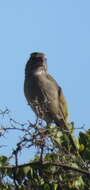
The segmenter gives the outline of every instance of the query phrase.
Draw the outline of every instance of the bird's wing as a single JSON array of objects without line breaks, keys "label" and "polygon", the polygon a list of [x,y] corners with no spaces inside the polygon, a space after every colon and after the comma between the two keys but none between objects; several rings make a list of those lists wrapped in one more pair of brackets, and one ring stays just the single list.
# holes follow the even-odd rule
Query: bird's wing
[{"label": "bird's wing", "polygon": [[58,92],[58,97],[59,101],[57,102],[59,102],[60,114],[61,115],[62,113],[62,117],[65,122],[67,121],[68,115],[68,108],[65,96],[64,96],[62,88],[60,87],[56,81],[52,76],[48,74],[48,78],[52,80],[53,83],[57,86]]},{"label": "bird's wing", "polygon": [[[68,108],[66,100],[63,93],[62,89],[52,77],[53,76],[48,75],[48,78],[51,79],[54,84],[57,85],[58,93],[59,111],[61,119],[59,121],[56,117],[55,124],[56,122],[57,126],[59,126],[63,129],[64,129],[65,132],[68,136],[73,147],[75,152],[78,154],[78,150],[76,145],[74,141],[70,131],[67,125],[68,110]],[[79,157],[81,160],[80,156]]]},{"label": "bird's wing", "polygon": [[61,88],[61,87],[58,86],[58,91],[59,99],[59,103],[60,111],[61,111],[63,115],[64,121],[67,121],[68,115],[68,108],[66,99]]}]

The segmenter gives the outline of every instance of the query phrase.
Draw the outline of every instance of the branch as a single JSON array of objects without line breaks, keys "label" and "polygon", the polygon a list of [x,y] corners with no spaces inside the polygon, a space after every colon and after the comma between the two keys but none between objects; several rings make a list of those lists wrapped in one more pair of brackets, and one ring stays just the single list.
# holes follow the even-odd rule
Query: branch
[{"label": "branch", "polygon": [[61,162],[55,163],[57,162],[51,162],[45,161],[41,163],[42,162],[36,161],[38,162],[32,162],[20,165],[17,166],[12,165],[4,166],[0,166],[0,169],[16,169],[16,167],[18,168],[29,167],[27,166],[34,167],[32,166],[39,168],[41,168],[46,167],[46,168],[51,166],[55,166],[63,168],[65,170],[70,170],[75,171],[81,173],[85,175],[87,175],[87,177],[90,177],[90,172],[87,171],[82,169],[73,167],[65,164],[59,163]]}]

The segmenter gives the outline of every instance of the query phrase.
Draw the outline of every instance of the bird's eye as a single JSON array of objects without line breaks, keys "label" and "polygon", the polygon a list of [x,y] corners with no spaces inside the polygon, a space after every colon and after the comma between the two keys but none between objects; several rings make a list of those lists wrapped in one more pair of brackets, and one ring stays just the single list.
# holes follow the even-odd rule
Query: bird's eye
[{"label": "bird's eye", "polygon": [[38,61],[38,62],[43,60],[40,58],[42,57],[36,57],[36,61]]},{"label": "bird's eye", "polygon": [[41,57],[37,57],[36,56],[35,61],[39,62],[42,61]]},{"label": "bird's eye", "polygon": [[31,61],[32,60],[34,62],[40,62],[41,60],[41,58],[39,57],[32,57]]}]

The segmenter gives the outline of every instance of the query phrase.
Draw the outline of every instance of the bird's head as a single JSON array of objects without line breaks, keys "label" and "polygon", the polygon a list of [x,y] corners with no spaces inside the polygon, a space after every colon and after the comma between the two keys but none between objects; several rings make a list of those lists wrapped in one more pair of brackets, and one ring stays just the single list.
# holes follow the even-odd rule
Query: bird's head
[{"label": "bird's head", "polygon": [[47,72],[47,58],[45,54],[43,53],[33,52],[35,53],[32,53],[26,65],[26,72],[28,72],[30,76],[30,74],[36,74],[37,75],[42,73]]}]

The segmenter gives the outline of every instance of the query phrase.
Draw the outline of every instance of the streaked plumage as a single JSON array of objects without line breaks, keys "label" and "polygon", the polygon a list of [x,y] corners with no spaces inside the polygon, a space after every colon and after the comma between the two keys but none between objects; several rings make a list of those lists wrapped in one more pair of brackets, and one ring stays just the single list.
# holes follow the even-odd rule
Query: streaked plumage
[{"label": "streaked plumage", "polygon": [[26,65],[25,72],[24,92],[28,103],[32,108],[34,112],[35,112],[37,116],[44,120],[48,123],[53,122],[55,123],[63,129],[63,128],[68,131],[68,135],[70,138],[75,149],[76,149],[73,139],[70,133],[66,123],[67,123],[68,112],[67,103],[63,93],[62,89],[53,78],[52,76],[48,74],[47,67],[47,63],[46,56],[42,53],[34,52],[36,53],[32,53]]}]

